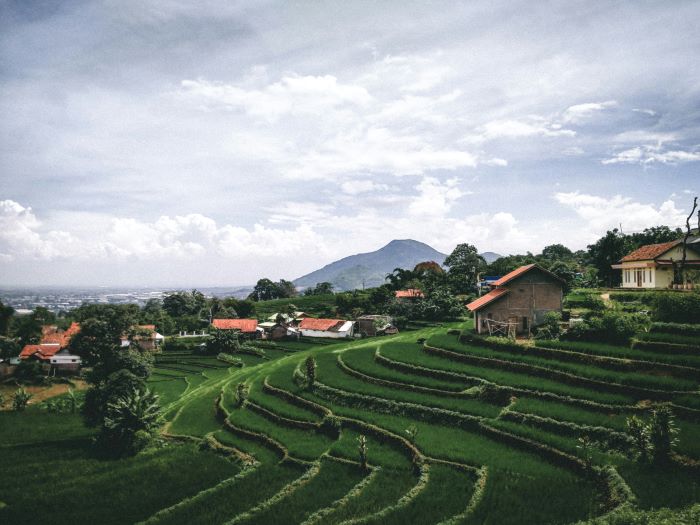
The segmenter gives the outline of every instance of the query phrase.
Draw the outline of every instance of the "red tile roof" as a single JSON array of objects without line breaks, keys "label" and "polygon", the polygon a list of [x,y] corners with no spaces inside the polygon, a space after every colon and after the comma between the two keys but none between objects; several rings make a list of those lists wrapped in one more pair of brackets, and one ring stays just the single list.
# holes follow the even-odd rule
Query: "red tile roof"
[{"label": "red tile roof", "polygon": [[563,280],[551,272],[541,267],[536,264],[530,264],[528,265],[522,266],[503,276],[492,284],[492,286],[497,287],[504,285],[513,280],[534,269],[537,269],[546,274],[557,280],[561,281]]},{"label": "red tile roof", "polygon": [[20,359],[25,359],[32,356],[36,356],[40,359],[45,360],[51,357],[63,349],[58,344],[40,344],[38,345],[26,345],[22,350],[20,354]]},{"label": "red tile roof", "polygon": [[60,346],[60,348],[64,348],[68,346],[73,335],[77,334],[80,330],[80,324],[74,321],[67,330],[60,330],[56,325],[46,325],[42,327],[42,337],[39,344],[56,344]]},{"label": "red tile roof", "polygon": [[408,289],[406,290],[399,290],[395,292],[395,298],[413,298],[424,297],[424,293],[418,289]]},{"label": "red tile roof", "polygon": [[251,333],[256,331],[258,323],[257,319],[212,319],[212,327],[219,329],[237,329],[244,333]]},{"label": "red tile roof", "polygon": [[487,294],[467,304],[467,308],[471,311],[475,311],[485,306],[502,297],[510,291],[506,288],[498,288],[491,291]]},{"label": "red tile roof", "polygon": [[307,318],[303,318],[299,326],[300,329],[322,331],[327,331],[337,326],[345,323],[345,320],[333,319],[325,319]]},{"label": "red tile roof", "polygon": [[620,262],[648,260],[655,259],[671,249],[682,241],[676,240],[665,243],[653,244],[643,246],[635,250],[622,258]]}]

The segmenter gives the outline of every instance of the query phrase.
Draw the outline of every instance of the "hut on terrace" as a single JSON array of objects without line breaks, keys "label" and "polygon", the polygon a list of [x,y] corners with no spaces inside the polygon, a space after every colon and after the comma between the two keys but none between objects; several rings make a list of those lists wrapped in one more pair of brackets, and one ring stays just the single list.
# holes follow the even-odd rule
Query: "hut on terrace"
[{"label": "hut on terrace", "polygon": [[532,328],[543,323],[545,314],[551,311],[561,312],[563,297],[563,282],[559,277],[535,264],[530,264],[519,268],[505,275],[493,283],[493,289],[485,295],[468,304],[467,308],[474,313],[475,330],[481,334],[512,336],[518,334],[529,334]]}]

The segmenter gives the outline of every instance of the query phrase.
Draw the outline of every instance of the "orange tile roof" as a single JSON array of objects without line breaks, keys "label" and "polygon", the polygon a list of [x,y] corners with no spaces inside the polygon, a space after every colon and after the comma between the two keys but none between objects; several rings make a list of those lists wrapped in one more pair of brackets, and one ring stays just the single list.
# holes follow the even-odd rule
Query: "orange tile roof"
[{"label": "orange tile roof", "polygon": [[212,319],[212,327],[219,329],[237,329],[244,333],[251,333],[256,331],[258,323],[257,319]]},{"label": "orange tile roof", "polygon": [[500,286],[526,273],[537,266],[536,264],[529,264],[518,268],[503,276],[492,284],[492,286]]},{"label": "orange tile roof", "polygon": [[670,242],[646,245],[635,250],[622,258],[620,262],[648,260],[653,260],[660,256],[681,242],[680,240],[670,241]]},{"label": "orange tile roof", "polygon": [[510,291],[506,288],[498,288],[491,291],[485,295],[467,304],[467,308],[471,311],[475,311],[500,298]]},{"label": "orange tile roof", "polygon": [[395,292],[395,298],[413,298],[424,297],[424,293],[418,289],[408,289],[406,290],[399,290]]},{"label": "orange tile roof", "polygon": [[345,323],[345,320],[333,319],[324,319],[308,318],[304,318],[301,322],[299,326],[300,329],[312,330],[321,331],[327,331],[341,324]]},{"label": "orange tile roof", "polygon": [[26,345],[22,350],[20,354],[20,359],[25,359],[34,355],[40,359],[45,360],[51,357],[63,349],[58,344],[40,344],[38,345]]}]

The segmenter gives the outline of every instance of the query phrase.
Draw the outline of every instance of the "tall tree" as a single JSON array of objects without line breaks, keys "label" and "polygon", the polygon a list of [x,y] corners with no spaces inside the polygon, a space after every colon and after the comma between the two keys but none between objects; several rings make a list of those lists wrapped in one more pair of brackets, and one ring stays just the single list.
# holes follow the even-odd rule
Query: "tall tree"
[{"label": "tall tree", "polygon": [[457,245],[451,254],[444,260],[444,265],[449,267],[448,275],[451,288],[456,293],[470,293],[475,289],[479,273],[486,269],[487,265],[483,257],[478,252],[476,247],[466,243],[462,243]]},{"label": "tall tree", "polygon": [[612,265],[617,263],[624,256],[631,251],[631,244],[629,239],[616,229],[613,229],[595,243],[588,246],[588,252],[591,263],[598,271],[598,277],[603,281],[606,286],[611,287],[620,283],[621,276],[619,271],[612,269]]}]

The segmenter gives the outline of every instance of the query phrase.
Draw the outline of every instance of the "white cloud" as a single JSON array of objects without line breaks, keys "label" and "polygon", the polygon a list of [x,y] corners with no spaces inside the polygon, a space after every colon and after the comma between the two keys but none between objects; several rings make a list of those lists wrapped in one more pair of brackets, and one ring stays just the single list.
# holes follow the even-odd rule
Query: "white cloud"
[{"label": "white cloud", "polygon": [[576,192],[561,192],[554,194],[555,200],[574,211],[584,222],[582,230],[598,236],[604,231],[617,227],[622,223],[624,231],[637,231],[651,226],[666,225],[673,227],[681,224],[685,219],[682,210],[677,208],[673,200],[664,201],[659,207],[653,204],[637,202],[628,197],[617,195],[609,198]]},{"label": "white cloud", "polygon": [[563,118],[565,122],[580,123],[590,119],[595,115],[603,111],[618,106],[617,102],[613,100],[609,100],[604,102],[598,102],[584,103],[570,106],[563,112]]},{"label": "white cloud", "polygon": [[341,190],[348,195],[356,195],[371,192],[383,192],[389,190],[389,185],[379,183],[369,180],[357,180],[355,181],[346,181],[341,184]]},{"label": "white cloud", "polygon": [[519,120],[504,120],[492,121],[487,123],[481,127],[477,136],[468,138],[467,140],[476,142],[501,138],[520,138],[537,136],[552,137],[572,137],[576,135],[575,131],[567,129],[563,129],[557,124],[549,122],[541,118],[532,118],[527,121]]},{"label": "white cloud", "polygon": [[206,109],[220,109],[231,110],[240,109],[252,116],[274,121],[286,114],[316,113],[341,107],[345,105],[365,105],[372,99],[366,89],[361,86],[340,83],[337,78],[331,75],[317,76],[304,76],[293,75],[282,77],[279,81],[259,89],[247,89],[241,86],[219,82],[213,82],[203,79],[181,81],[182,90],[177,95],[188,99]]},{"label": "white cloud", "polygon": [[635,112],[645,114],[652,117],[657,115],[657,112],[653,110],[649,109],[641,108],[633,108],[632,112]]},{"label": "white cloud", "polygon": [[453,204],[465,194],[458,187],[458,180],[453,178],[441,183],[437,178],[431,177],[426,177],[414,188],[419,191],[419,195],[411,200],[409,207],[409,213],[420,216],[444,216],[449,213]]},{"label": "white cloud", "polygon": [[612,157],[602,160],[601,163],[605,165],[618,164],[633,164],[648,165],[656,163],[665,164],[675,164],[687,162],[700,161],[700,153],[696,152],[679,150],[664,150],[661,146],[645,145],[624,150],[614,154]]},{"label": "white cloud", "polygon": [[220,226],[212,219],[199,213],[173,217],[163,216],[151,223],[131,218],[113,218],[107,230],[79,237],[63,231],[43,232],[39,221],[30,209],[10,200],[0,201],[0,257],[4,260],[47,260],[66,259],[95,261],[101,259],[194,259],[204,256],[222,256],[229,259],[245,259],[249,257],[298,256],[324,252],[323,239],[307,224],[300,224],[292,228],[271,228],[256,223],[251,229],[228,224]]}]

